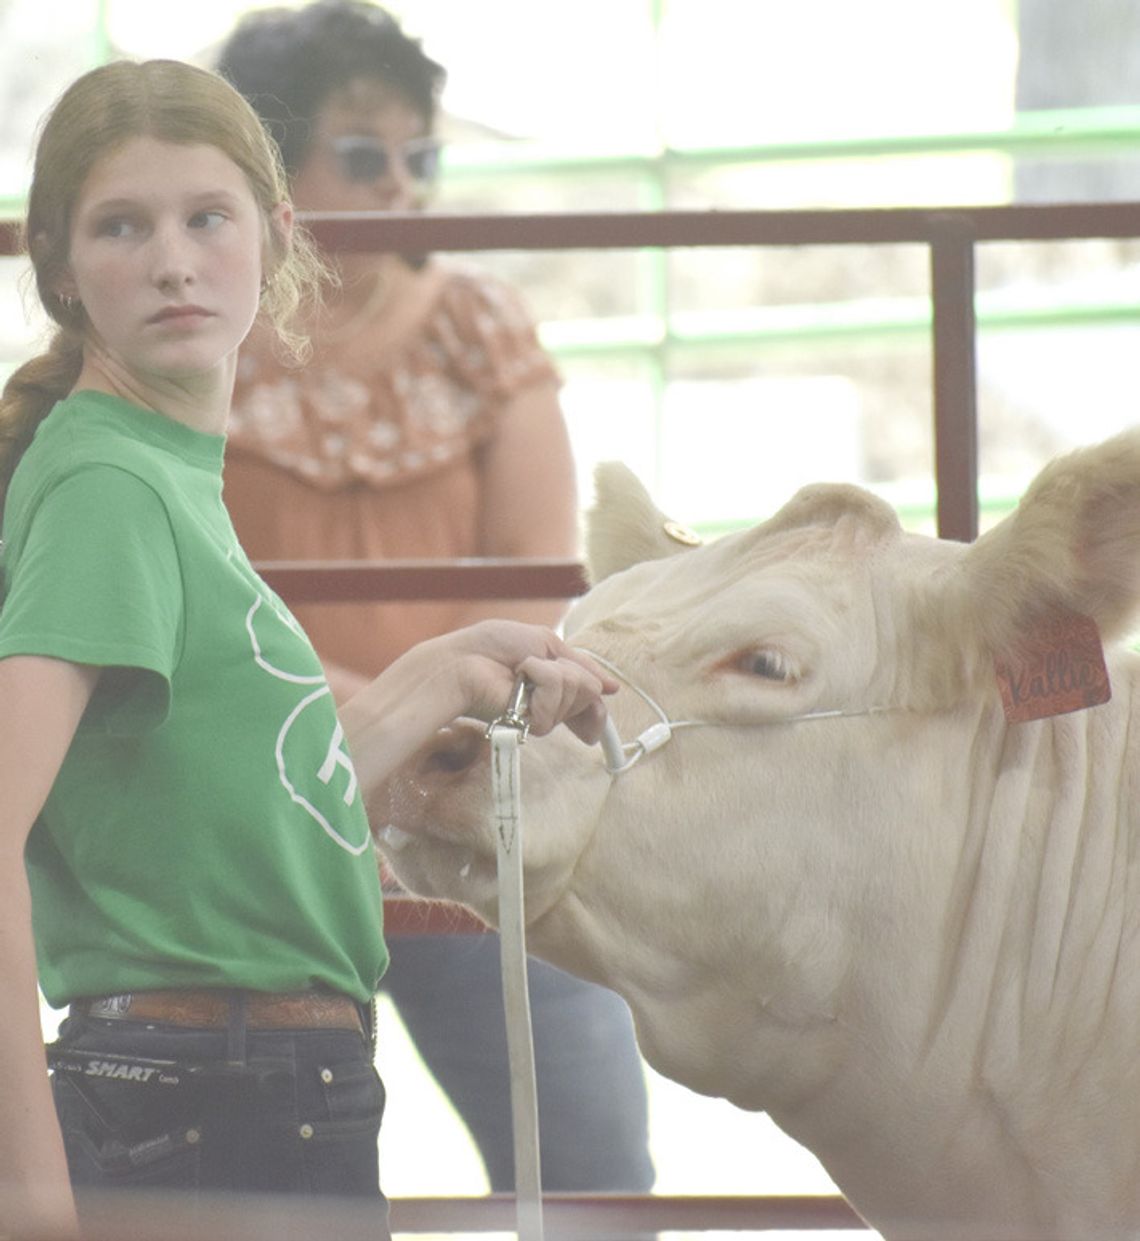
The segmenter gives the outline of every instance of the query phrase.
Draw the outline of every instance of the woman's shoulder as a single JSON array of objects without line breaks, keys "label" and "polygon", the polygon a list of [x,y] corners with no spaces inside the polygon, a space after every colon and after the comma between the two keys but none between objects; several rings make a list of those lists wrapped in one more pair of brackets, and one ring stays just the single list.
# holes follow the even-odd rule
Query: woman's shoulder
[{"label": "woman's shoulder", "polygon": [[479,390],[505,399],[529,385],[559,381],[556,369],[540,340],[536,325],[522,294],[494,273],[472,266],[455,264],[448,267],[432,316],[426,321],[420,342],[420,357],[427,362],[444,362]]},{"label": "woman's shoulder", "polygon": [[435,307],[435,313],[449,317],[469,327],[476,332],[512,332],[537,340],[534,318],[523,295],[509,283],[494,273],[471,264],[449,262],[443,265]]}]

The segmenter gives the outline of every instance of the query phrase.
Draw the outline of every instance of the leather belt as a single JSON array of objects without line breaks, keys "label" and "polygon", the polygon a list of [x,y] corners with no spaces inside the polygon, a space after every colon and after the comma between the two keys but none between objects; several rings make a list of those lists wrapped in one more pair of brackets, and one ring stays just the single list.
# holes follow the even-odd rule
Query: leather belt
[{"label": "leather belt", "polygon": [[279,993],[218,989],[190,989],[186,990],[158,990],[82,999],[71,1003],[71,1014],[95,1019],[161,1023],[191,1028],[227,1029],[236,1021],[251,1029],[344,1029],[366,1034],[360,1006],[346,995],[314,991]]}]

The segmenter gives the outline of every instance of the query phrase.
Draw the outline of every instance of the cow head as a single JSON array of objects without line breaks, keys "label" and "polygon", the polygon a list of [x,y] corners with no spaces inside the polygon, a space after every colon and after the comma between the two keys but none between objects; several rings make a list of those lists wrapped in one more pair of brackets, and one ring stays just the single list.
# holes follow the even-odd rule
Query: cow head
[{"label": "cow head", "polygon": [[[611,778],[599,753],[562,729],[525,747],[522,764],[528,945],[540,956],[613,987],[629,1000],[647,1059],[691,1088],[764,1110],[816,1153],[868,1218],[893,1220],[900,1235],[919,1236],[918,1217],[971,1219],[956,1235],[1076,1235],[1061,1219],[1072,1204],[1026,1208],[1046,1191],[1032,1168],[1057,1166],[1066,1184],[1074,1152],[1103,1150],[1096,1124],[1036,1162],[1025,1155],[1081,1117],[1110,1117],[1108,1133],[1140,1133],[1140,1115],[1113,1112],[1120,1074],[1091,1072],[1085,1048],[1102,1045],[1106,1015],[1122,1014],[1117,1036],[1131,1047],[1140,1005],[1058,1001],[1069,943],[1107,944],[1104,988],[1111,985],[1117,949],[1140,936],[1134,900],[1118,900],[1117,922],[1104,912],[1134,869],[1101,879],[1102,859],[1131,856],[1139,767],[1140,659],[1110,650],[1111,704],[1025,725],[1006,723],[994,665],[1016,665],[1054,617],[1082,613],[1110,644],[1126,635],[1140,608],[1140,430],[1050,464],[1012,515],[970,546],[904,533],[888,505],[854,486],[810,486],[762,525],[699,547],[670,525],[624,467],[603,467],[588,535],[593,587],[567,618],[568,639],[611,662],[627,681],[610,708],[621,736],[632,739],[655,720],[649,698],[673,721],[697,722],[623,774]],[[396,872],[414,890],[462,901],[493,922],[496,910],[489,767],[481,730],[459,723],[410,763],[370,812]],[[1137,1179],[1130,1172],[1121,1201],[1093,1193],[1083,1219],[1120,1218]],[[1080,953],[1071,967],[1073,995],[1102,977]],[[1093,881],[1086,902],[1075,894],[1077,839]]]},{"label": "cow head", "polygon": [[[931,800],[949,798],[962,772],[938,773],[905,760],[916,735],[940,733],[951,713],[965,711],[995,731],[1002,725],[994,662],[1015,654],[1040,620],[1061,609],[1090,615],[1108,642],[1124,633],[1140,596],[1140,433],[1132,432],[1055,462],[1038,477],[1014,514],[970,546],[904,533],[890,507],[865,490],[841,484],[805,487],[771,520],[699,547],[678,534],[624,466],[602,466],[587,540],[593,588],[572,610],[566,625],[568,639],[613,663],[676,720],[699,720],[716,726],[687,731],[628,775],[611,780],[599,754],[560,729],[522,752],[528,913],[540,949],[585,972],[605,972],[544,938],[570,904],[586,925],[598,904],[617,894],[623,918],[667,900],[685,925],[686,876],[706,872],[710,845],[727,859],[715,881],[734,888],[762,840],[765,871],[780,867],[782,898],[770,896],[759,934],[788,929],[787,894],[804,873],[803,846],[812,833],[829,833],[834,865],[864,866],[860,824],[873,834]],[[490,824],[487,749],[477,726],[460,723],[442,733],[369,807],[383,847],[399,877],[415,891],[465,902],[490,921],[496,918],[495,850]],[[611,708],[622,737],[634,737],[653,720],[641,699],[623,689]],[[819,711],[848,713],[832,722],[783,724]],[[744,837],[738,825],[743,817],[762,821]],[[704,891],[690,913],[703,917]]]}]

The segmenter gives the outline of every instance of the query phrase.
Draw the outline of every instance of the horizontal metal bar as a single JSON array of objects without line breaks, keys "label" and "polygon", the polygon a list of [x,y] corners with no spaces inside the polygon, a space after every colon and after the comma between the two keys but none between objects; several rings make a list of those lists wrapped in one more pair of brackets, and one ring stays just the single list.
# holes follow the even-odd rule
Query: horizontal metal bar
[{"label": "horizontal metal bar", "polygon": [[[978,242],[1136,237],[1140,231],[1140,202],[966,207],[780,211],[674,211],[520,214],[320,213],[301,216],[324,247],[345,251],[438,251],[608,249],[741,246],[773,246],[930,243],[951,216],[959,218]],[[17,236],[13,221],[0,221],[0,254],[15,254]]]},{"label": "horizontal metal bar", "polygon": [[[736,1196],[543,1194],[544,1215],[551,1232],[576,1226],[571,1235],[608,1237],[619,1241],[624,1232],[669,1231],[684,1229],[721,1230],[866,1230],[867,1226],[840,1196]],[[391,1198],[390,1224],[393,1232],[513,1232],[516,1224],[514,1196],[498,1194],[481,1197],[453,1198]]]},{"label": "horizontal metal bar", "polygon": [[578,561],[540,558],[491,558],[465,561],[420,560],[338,562],[262,561],[253,567],[289,605],[323,602],[360,602],[467,599],[569,599],[585,593],[588,584],[584,567]]},{"label": "horizontal metal bar", "polygon": [[687,211],[453,215],[441,214],[327,213],[303,217],[322,245],[334,250],[449,251],[820,245],[929,243],[944,230],[947,217],[957,217],[977,241],[1133,237],[1140,233],[1140,203],[1123,203],[786,211]]},{"label": "horizontal metal bar", "polygon": [[446,148],[442,169],[447,182],[505,175],[516,177],[629,173],[647,175],[717,166],[969,155],[982,153],[1034,157],[1063,155],[1072,158],[1135,154],[1140,142],[1140,108],[1134,105],[1116,105],[1082,109],[1048,109],[1019,112],[1007,128],[942,132],[880,133],[752,144],[584,149],[526,141],[466,143]]},{"label": "horizontal metal bar", "polygon": [[[82,1196],[85,1241],[291,1241],[309,1241],[327,1235],[341,1241],[374,1241],[380,1221],[374,1203],[348,1199],[318,1201],[298,1199],[285,1206],[280,1198],[218,1195],[195,1198],[165,1195],[161,1211],[147,1196],[88,1190]],[[833,1195],[782,1197],[587,1194],[553,1193],[543,1196],[544,1213],[551,1237],[596,1237],[616,1241],[628,1235],[675,1230],[863,1230],[867,1228],[842,1198]],[[471,1234],[516,1231],[516,1209],[512,1194],[452,1198],[392,1197],[389,1218],[392,1234]],[[0,1209],[10,1241],[59,1241],[60,1232],[12,1223],[6,1201],[0,1199]]]},{"label": "horizontal metal bar", "polygon": [[[448,182],[500,176],[544,176],[628,173],[659,176],[664,171],[720,165],[964,155],[989,152],[1012,156],[1040,156],[1097,157],[1109,153],[1132,154],[1140,141],[1140,108],[1134,105],[1110,105],[1085,108],[1029,110],[1016,114],[1007,128],[929,133],[864,134],[845,137],[712,146],[586,150],[521,141],[467,142],[445,148],[443,168]],[[20,214],[24,201],[18,195],[1,195],[0,215]]]},{"label": "horizontal metal bar", "polygon": [[[834,343],[847,344],[928,338],[933,317],[929,297],[901,297],[893,298],[854,298],[846,302],[791,303],[724,311],[678,311],[664,321],[658,316],[616,316],[611,320],[553,320],[540,325],[541,342],[548,351],[562,359],[637,355],[651,350],[729,349],[761,343],[767,346],[811,346]],[[1117,300],[1047,302],[981,294],[975,300],[979,332],[997,332],[1136,323],[1140,317],[1140,297],[1122,297]]]}]

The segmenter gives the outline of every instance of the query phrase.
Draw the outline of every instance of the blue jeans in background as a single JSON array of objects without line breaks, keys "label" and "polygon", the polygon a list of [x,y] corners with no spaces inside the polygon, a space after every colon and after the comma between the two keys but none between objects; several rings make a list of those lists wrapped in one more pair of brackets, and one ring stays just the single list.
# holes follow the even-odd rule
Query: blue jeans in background
[{"label": "blue jeans in background", "polygon": [[[649,1192],[655,1175],[649,1151],[647,1092],[628,1006],[617,994],[531,958],[528,972],[535,1050],[543,1189],[552,1192]],[[420,1055],[469,1129],[481,1155],[493,1192],[513,1192],[514,1178],[509,1069],[497,934],[392,936],[388,943],[392,961],[380,987],[390,996]]]},{"label": "blue jeans in background", "polygon": [[[245,1061],[227,1065],[227,1032],[74,1016],[63,1023],[57,1046],[80,1071],[53,1073],[52,1087],[74,1188],[172,1190],[185,1194],[216,1193],[328,1195],[377,1201],[378,1238],[387,1238],[387,1206],[379,1187],[377,1140],[386,1096],[364,1036],[349,1030],[247,1031]],[[131,1062],[173,1062],[177,1069],[129,1072]],[[179,1077],[179,1085],[163,1085],[160,1078]]]}]

